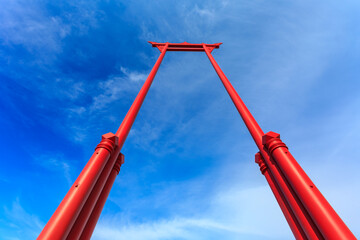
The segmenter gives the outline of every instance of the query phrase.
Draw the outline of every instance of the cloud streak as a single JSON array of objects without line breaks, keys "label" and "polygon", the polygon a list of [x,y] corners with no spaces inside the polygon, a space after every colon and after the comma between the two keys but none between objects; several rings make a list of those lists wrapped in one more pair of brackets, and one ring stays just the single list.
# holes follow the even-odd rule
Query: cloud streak
[{"label": "cloud streak", "polygon": [[[212,53],[265,132],[269,130],[280,132],[293,154],[355,234],[359,234],[359,195],[354,191],[360,184],[356,177],[357,163],[352,159],[359,154],[356,138],[359,132],[359,108],[357,71],[358,53],[352,46],[356,46],[358,7],[333,2],[319,2],[316,6],[302,2],[260,2],[202,1],[152,2],[79,1],[72,3],[24,3],[13,1],[0,10],[1,72],[6,84],[2,84],[1,106],[6,110],[1,118],[6,139],[4,150],[8,161],[4,161],[6,172],[0,179],[11,179],[11,175],[18,174],[14,169],[41,174],[37,177],[33,174],[26,175],[30,187],[4,188],[11,198],[4,206],[13,206],[2,213],[3,222],[10,220],[3,231],[16,238],[32,238],[50,212],[55,209],[62,196],[59,192],[45,198],[44,191],[36,186],[60,186],[64,183],[43,182],[55,173],[69,185],[80,171],[103,133],[116,130],[159,54],[158,50],[150,48],[146,41],[173,42],[224,42],[220,49]],[[270,190],[254,161],[254,155],[257,150],[233,105],[204,53],[180,53],[168,52],[164,60],[122,151],[126,159],[94,235],[95,239],[289,239],[292,235]],[[12,202],[20,190],[38,200],[30,207],[22,207],[18,201]],[[22,143],[14,152],[10,151],[8,138]],[[15,221],[22,222],[29,231],[19,232]],[[18,220],[10,216],[16,213],[24,218]],[[34,161],[29,161],[22,151],[27,152]],[[47,214],[34,215],[46,209]]]},{"label": "cloud streak", "polygon": [[19,199],[16,199],[12,204],[11,208],[4,206],[4,211],[6,219],[2,218],[0,221],[2,222],[2,226],[0,229],[1,234],[3,239],[9,240],[22,239],[26,239],[30,238],[35,239],[42,228],[43,228],[44,224],[39,218],[39,217],[33,214],[27,212],[22,206]]}]

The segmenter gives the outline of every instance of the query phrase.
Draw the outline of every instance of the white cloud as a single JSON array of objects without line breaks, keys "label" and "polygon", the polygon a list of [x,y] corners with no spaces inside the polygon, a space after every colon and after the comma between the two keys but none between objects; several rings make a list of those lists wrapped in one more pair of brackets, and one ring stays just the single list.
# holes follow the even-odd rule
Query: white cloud
[{"label": "white cloud", "polygon": [[[2,239],[10,240],[10,239],[14,240],[27,239],[35,239],[45,224],[39,220],[39,217],[24,210],[20,203],[19,199],[16,199],[12,204],[10,209],[6,206],[4,207],[5,217],[6,215],[6,220],[1,219],[2,227],[0,227],[0,231]],[[3,229],[4,226],[7,229]]]},{"label": "white cloud", "polygon": [[[285,139],[289,139],[289,145],[297,158],[325,196],[355,233],[359,233],[358,203],[360,198],[354,189],[358,188],[359,182],[354,180],[357,168],[351,169],[354,163],[342,160],[340,154],[345,152],[349,159],[358,156],[355,138],[350,134],[358,131],[358,114],[354,114],[359,105],[357,100],[346,112],[340,112],[336,108],[336,114],[344,117],[326,125],[326,130],[316,139],[301,135],[316,133],[329,121],[329,115],[322,115],[315,126],[299,117],[312,103],[304,101],[317,83],[326,84],[321,76],[328,71],[332,60],[342,48],[338,44],[343,28],[346,24],[338,13],[321,5],[310,12],[298,5],[291,5],[287,12],[279,6],[269,9],[254,3],[244,7],[240,4],[225,4],[226,9],[217,9],[218,22],[238,18],[238,10],[246,10],[251,12],[242,23],[247,21],[249,28],[253,27],[260,30],[251,33],[257,34],[256,45],[249,42],[255,39],[245,37],[246,31],[241,31],[239,22],[228,23],[234,31],[223,25],[217,29],[212,37],[204,33],[205,39],[222,39],[225,43],[217,56],[226,73],[249,105],[256,106],[256,117],[268,128],[280,130]],[[235,163],[241,160],[238,155],[240,151],[247,151],[251,149],[237,148],[233,142],[227,146],[233,155],[228,162],[234,164],[220,175],[206,173],[211,177],[222,180],[217,184],[228,186],[225,190],[218,190],[210,196],[204,196],[203,201],[211,202],[206,211],[202,213],[197,207],[203,202],[198,199],[191,205],[186,201],[185,209],[193,210],[196,216],[186,216],[175,207],[168,210],[174,213],[168,218],[155,217],[141,223],[127,219],[125,205],[121,217],[117,218],[108,214],[104,216],[95,232],[95,238],[123,239],[128,238],[164,239],[168,238],[183,239],[212,239],[206,234],[215,235],[212,231],[203,231],[204,226],[213,224],[227,228],[218,227],[223,234],[231,234],[221,239],[235,239],[243,233],[256,235],[263,234],[262,239],[289,239],[292,235],[268,186],[246,187],[252,184],[252,179],[239,179],[229,182],[225,176],[233,174],[240,175],[245,174]],[[155,96],[151,96],[143,109],[144,119],[156,119],[135,126],[134,142],[151,152],[155,148],[165,151],[174,147],[170,143],[183,146],[187,142],[175,140],[180,139],[181,133],[192,134],[198,146],[199,138],[190,129],[213,131],[208,123],[204,129],[198,122],[215,119],[214,106],[235,112],[234,106],[228,107],[221,98],[210,95],[215,103],[211,103],[201,111],[190,117],[186,116],[187,112],[194,113],[194,109],[189,110],[183,105],[199,103],[189,101],[188,95],[196,93],[195,89],[203,87],[210,91],[213,77],[206,73],[214,71],[203,68],[203,62],[196,57],[182,57],[179,52],[176,57],[167,56],[164,61],[171,62],[161,68],[157,81],[161,82],[161,86],[154,86],[152,90]],[[188,15],[185,6],[180,16],[187,15],[184,26],[187,30],[176,28],[170,29],[171,23],[165,25],[158,23],[159,31],[144,30],[144,36],[155,36],[161,39],[181,39],[185,36],[196,41],[201,34],[192,33],[200,26],[190,26],[186,23],[195,23],[193,16]],[[229,128],[233,128],[232,136],[227,135],[220,140],[238,141],[233,136],[240,132],[232,124],[239,124],[243,128],[240,117],[236,117],[218,124],[230,124]],[[163,144],[156,145],[157,140],[163,137],[163,133],[171,121],[176,122],[177,131]],[[171,205],[171,195],[178,196],[175,191],[167,191],[164,198]],[[240,60],[246,56],[238,57],[249,49],[253,52],[250,59]],[[154,198],[140,199],[151,207],[155,205]],[[319,153],[313,144],[323,143],[324,148]],[[195,189],[194,182],[188,182],[186,187]],[[259,13],[268,13],[265,17],[259,20]],[[339,125],[343,126],[342,131],[333,132]],[[214,148],[214,152],[224,147],[220,144]],[[216,89],[210,93],[220,94]],[[329,25],[329,18],[335,22]],[[182,80],[187,82],[183,85],[179,84]],[[205,221],[208,225],[197,224]],[[207,74],[202,77],[198,72]],[[331,140],[327,132],[331,131]],[[261,175],[263,184],[265,179]],[[239,42],[245,45],[239,46]],[[182,188],[176,190],[182,192]]]},{"label": "white cloud", "polygon": [[[85,1],[68,2],[63,4],[61,15],[56,14],[58,6],[49,7],[47,3],[43,1],[31,1],[11,0],[13,1],[0,0],[0,44],[6,48],[0,49],[0,56],[5,59],[10,66],[17,65],[16,72],[11,68],[5,68],[6,75],[13,77],[16,81],[24,82],[28,78],[28,74],[26,75],[26,68],[41,69],[41,72],[55,73],[60,70],[55,67],[58,63],[57,61],[63,52],[67,38],[73,35],[80,36],[87,34],[90,29],[98,28],[98,19],[102,18],[103,11],[96,11],[98,1],[89,2]],[[5,49],[20,49],[23,54],[21,58],[13,50],[10,55]],[[83,54],[74,48],[73,54]],[[41,74],[34,76],[34,78],[41,78]],[[19,71],[20,66],[25,71]],[[27,84],[33,84],[30,80]],[[55,13],[50,11],[55,9]]]},{"label": "white cloud", "polygon": [[130,86],[125,78],[116,76],[111,76],[110,78],[104,81],[99,82],[99,84],[100,94],[97,95],[93,97],[93,102],[90,108],[92,111],[102,109],[107,105],[123,97],[124,97],[124,93],[130,89]]},{"label": "white cloud", "polygon": [[173,219],[167,222],[167,220],[142,224],[127,226],[122,225],[120,228],[114,228],[114,226],[100,225],[94,234],[93,239],[120,239],[147,239],[152,240],[159,239],[210,239],[208,238],[203,238],[206,236],[201,236],[201,232],[205,230],[216,231],[220,230],[234,232],[236,230],[220,224],[216,222],[213,222],[207,219]]},{"label": "white cloud", "polygon": [[[262,176],[255,163],[233,165],[224,169],[211,172],[202,178],[189,181],[180,184],[167,183],[165,191],[157,192],[155,198],[145,199],[149,208],[156,208],[160,206],[169,205],[170,216],[166,218],[160,217],[147,221],[136,222],[131,220],[125,213],[111,214],[107,214],[101,218],[93,235],[93,239],[112,239],[116,240],[127,239],[220,239],[291,239],[291,233],[271,192]],[[263,186],[244,187],[242,174],[255,168],[257,176],[253,180],[257,181],[261,178]],[[224,178],[230,179],[222,174],[228,175],[232,168],[239,169],[238,176],[231,177],[231,182],[223,182]],[[210,186],[216,191],[212,194],[202,195],[195,191]],[[194,191],[195,197],[187,198],[193,194],[186,191]],[[120,208],[127,208],[123,204]],[[158,205],[161,198],[162,203]],[[111,201],[115,201],[112,196]],[[208,206],[204,209],[203,205]]]},{"label": "white cloud", "polygon": [[194,11],[198,14],[203,17],[214,18],[215,16],[215,11],[211,9],[207,8],[199,8],[198,5],[195,5]]},{"label": "white cloud", "polygon": [[[45,94],[56,95],[58,99],[62,99],[74,104],[67,104],[62,110],[66,117],[57,127],[66,128],[66,132],[71,136],[71,140],[78,142],[82,142],[88,139],[89,133],[93,134],[93,130],[97,130],[103,127],[104,122],[120,124],[119,118],[116,118],[112,115],[117,113],[123,104],[129,107],[130,97],[136,96],[148,74],[146,74],[120,67],[121,74],[113,74],[104,80],[100,80],[94,84],[88,83],[81,81],[75,81],[71,79],[57,79],[52,85],[54,91],[48,91],[49,87],[47,84],[47,90],[43,89]],[[77,100],[86,97],[91,101],[82,102],[82,104],[78,104]],[[100,119],[103,124],[98,124]]]},{"label": "white cloud", "polygon": [[[304,104],[312,104],[303,100],[326,70],[329,58],[338,51],[335,45],[342,22],[332,25],[327,24],[327,13],[317,8],[311,8],[315,13],[302,18],[296,7],[286,15],[282,8],[269,9],[256,3],[244,6],[240,4],[225,4],[218,8],[199,8],[195,11],[190,11],[195,5],[188,4],[174,13],[175,19],[157,18],[153,26],[148,27],[147,22],[139,21],[144,30],[143,36],[169,40],[205,41],[220,40],[226,42],[215,56],[226,73],[250,106],[256,106],[256,117],[268,127],[276,128],[291,142],[290,146],[306,170],[336,209],[354,231],[359,234],[358,194],[354,190],[360,185],[356,178],[356,163],[346,160],[358,155],[354,132],[358,132],[358,116],[354,113],[359,106],[358,101],[345,112],[335,113],[344,117],[322,125],[330,116],[325,114],[316,124],[305,124],[303,119],[296,118],[304,112]],[[230,164],[220,170],[215,166],[214,172],[207,174],[207,180],[184,182],[181,186],[167,182],[162,191],[156,191],[156,196],[132,200],[136,204],[140,202],[150,208],[169,204],[168,211],[172,213],[167,217],[152,217],[144,216],[143,221],[135,221],[125,214],[127,205],[120,206],[126,209],[116,216],[108,214],[102,218],[93,237],[100,239],[170,239],[236,239],[242,236],[263,239],[291,239],[291,233],[271,193],[253,160],[253,147],[247,147],[243,133],[247,134],[245,128],[206,58],[178,53],[168,53],[141,111],[142,116],[138,120],[129,138],[130,143],[147,150],[155,155],[161,153],[165,154],[181,148],[190,154],[201,145],[208,144],[203,151],[210,152],[206,157],[216,153],[220,162]],[[78,134],[80,141],[104,117],[102,111],[108,113],[119,102],[132,100],[127,93],[136,94],[147,74],[121,67],[124,76],[114,75],[98,84],[99,93],[94,96],[92,105],[88,107],[83,106],[67,109],[79,118],[67,124]],[[318,131],[324,125],[323,134],[318,138],[309,140],[308,136],[299,138],[303,131],[310,134]],[[220,25],[215,28],[210,28],[214,22],[202,22],[205,16],[217,15]],[[216,188],[211,194],[199,197],[198,188],[209,189]],[[329,131],[340,125],[344,126],[329,139]],[[326,146],[317,151],[312,145],[320,141]],[[68,166],[60,164],[57,159],[52,164],[68,171]],[[254,38],[244,37],[249,32],[256,35],[256,44],[252,45]],[[123,195],[111,195],[111,201],[116,202]],[[236,165],[240,162],[251,161],[249,165]],[[268,13],[265,18],[259,18],[259,13]],[[241,27],[245,21],[247,29],[242,32]],[[240,152],[246,152],[246,157],[239,158]],[[186,214],[178,210],[180,204],[182,209],[187,209]],[[340,162],[341,154],[346,154],[346,159]],[[217,179],[216,186],[208,179]],[[193,96],[199,95],[209,103]],[[283,119],[284,124],[273,124]],[[152,14],[137,15],[144,18]],[[220,155],[228,151],[231,156]],[[132,169],[133,173],[138,174],[138,169]],[[252,54],[244,54],[249,48]],[[229,20],[240,19],[240,23]],[[152,6],[144,5],[150,11]],[[186,196],[186,189],[191,189]],[[138,10],[136,5],[130,7]],[[251,13],[244,17],[246,11]],[[196,141],[185,141],[191,138]],[[168,138],[162,138],[168,133]]]},{"label": "white cloud", "polygon": [[65,160],[63,155],[61,154],[43,154],[39,155],[33,156],[34,162],[48,171],[52,172],[56,172],[57,174],[62,175],[65,179],[69,187],[73,184],[73,182],[72,171],[69,163]]},{"label": "white cloud", "polygon": [[67,36],[71,28],[65,24],[63,24],[60,18],[56,17],[47,16],[41,6],[31,2],[17,1],[2,1],[2,7],[0,11],[0,36],[3,44],[13,44],[17,45],[19,44],[23,45],[32,52],[46,49],[52,51],[57,52],[61,51],[61,40]]},{"label": "white cloud", "polygon": [[113,103],[127,96],[128,93],[137,90],[139,90],[142,83],[146,78],[147,74],[140,73],[136,71],[132,71],[123,67],[120,67],[120,70],[125,76],[114,75],[110,76],[107,80],[99,82],[98,86],[99,94],[93,96],[93,102],[89,109],[93,112],[93,111],[102,109],[111,103]]},{"label": "white cloud", "polygon": [[146,79],[148,75],[149,74],[140,73],[136,71],[128,71],[130,70],[123,67],[120,67],[120,71],[131,81],[137,82],[141,81],[139,82],[144,82]]},{"label": "white cloud", "polygon": [[57,52],[62,51],[62,44],[61,40],[68,36],[74,29],[81,35],[86,34],[91,27],[97,27],[97,18],[103,13],[94,11],[96,9],[97,1],[94,1],[90,3],[86,1],[80,1],[68,3],[68,7],[72,7],[72,11],[67,13],[65,8],[64,11],[64,15],[60,17],[49,13],[43,3],[36,3],[32,1],[25,1],[16,0],[12,1],[1,1],[2,8],[0,10],[0,32],[1,40],[6,44],[21,44],[28,48],[30,51],[45,49]]}]

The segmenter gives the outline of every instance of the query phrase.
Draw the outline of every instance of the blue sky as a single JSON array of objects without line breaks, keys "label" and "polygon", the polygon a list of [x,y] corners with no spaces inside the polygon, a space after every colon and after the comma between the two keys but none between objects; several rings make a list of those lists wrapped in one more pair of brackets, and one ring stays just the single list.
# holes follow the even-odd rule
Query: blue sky
[{"label": "blue sky", "polygon": [[[1,1],[0,16],[0,126],[1,130],[0,205],[0,239],[35,239],[48,220],[91,155],[102,134],[116,131],[160,52],[146,41],[206,43],[224,42],[219,49],[213,51],[213,55],[265,132],[270,131],[279,132],[298,161],[356,236],[360,236],[360,179],[358,174],[360,149],[358,142],[360,131],[359,61],[360,57],[359,1],[216,1],[55,1]],[[125,161],[114,185],[92,239],[292,239],[292,234],[265,180],[253,160],[257,149],[205,54],[169,52],[165,57],[136,121],[123,148]]]}]

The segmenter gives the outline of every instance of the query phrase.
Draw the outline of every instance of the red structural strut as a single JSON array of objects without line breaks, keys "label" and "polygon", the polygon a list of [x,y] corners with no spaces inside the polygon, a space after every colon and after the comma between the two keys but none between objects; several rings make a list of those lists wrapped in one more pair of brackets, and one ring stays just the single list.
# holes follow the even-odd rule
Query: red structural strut
[{"label": "red structural strut", "polygon": [[104,134],[102,140],[97,147],[94,153],[75,182],[66,195],[38,237],[38,239],[47,239],[56,240],[65,239],[72,227],[100,175],[118,141],[116,136],[112,134]]},{"label": "red structural strut", "polygon": [[169,44],[167,43],[160,49],[161,53],[159,57],[149,75],[140,91],[137,96],[132,105],[121,124],[115,135],[119,137],[119,146],[121,149],[123,145],[131,128],[132,124],[133,124],[142,104],[157,72],[160,65],[166,53]]},{"label": "red structural strut", "polygon": [[121,166],[124,162],[124,156],[120,152],[162,61],[167,51],[184,51],[205,52],[259,149],[254,161],[258,163],[296,239],[300,240],[311,239],[347,239],[356,239],[355,237],[290,153],[287,147],[281,140],[279,134],[271,132],[264,133],[211,54],[214,49],[218,49],[221,43],[212,44],[168,43],[149,42],[153,47],[157,47],[161,53],[149,75],[121,124],[116,134],[109,133],[102,136],[102,140],[96,148],[94,153],[75,182],[66,195],[40,234],[38,239],[64,240],[80,239],[85,240],[90,239],[110,191]]},{"label": "red structural strut", "polygon": [[121,165],[124,163],[124,155],[120,154],[120,155],[114,167],[111,172],[109,177],[104,187],[91,215],[80,237],[81,240],[87,240],[91,237],[96,225],[106,201],[111,189],[114,182],[120,170]]},{"label": "red structural strut", "polygon": [[307,213],[304,213],[301,208],[301,204],[297,199],[297,197],[292,194],[290,189],[288,189],[286,181],[282,178],[275,165],[271,163],[270,159],[266,151],[264,150],[262,142],[262,137],[264,134],[262,130],[242,100],[213,57],[204,45],[205,52],[213,66],[228,93],[241,116],[243,120],[260,151],[267,165],[270,169],[271,173],[286,199],[298,221],[301,225],[302,229],[306,234],[309,239],[318,239],[313,228],[307,217]]},{"label": "red structural strut", "polygon": [[304,171],[292,156],[285,144],[280,139],[280,135],[272,132],[270,132],[263,136],[263,143],[268,152],[277,164],[281,172],[282,172],[301,201],[325,239],[355,239],[355,237],[317,188]]},{"label": "red structural strut", "polygon": [[[75,239],[79,239],[80,236],[93,211],[94,208],[105,185],[108,180],[109,176],[115,165],[115,164],[119,157],[124,158],[120,152],[120,148],[117,147],[104,168],[100,176],[91,193],[82,209],[67,238],[69,240]],[[120,161],[121,165],[124,161]]]},{"label": "red structural strut", "polygon": [[[145,82],[129,110],[115,135],[110,133],[104,135],[102,140],[97,147],[93,155],[88,162],[73,185],[68,192],[40,234],[37,239],[46,240],[75,239],[81,233],[85,231],[90,232],[90,227],[84,226],[85,222],[96,224],[97,219],[92,218],[99,207],[98,203],[104,200],[104,191],[105,187],[109,188],[109,179],[116,178],[110,173],[110,169],[111,164],[105,168],[111,156],[112,162],[116,159],[123,145],[139,111],[164,56],[169,44],[165,44],[162,48],[163,50]],[[115,154],[112,152],[116,149]],[[75,238],[67,238],[75,236]]]},{"label": "red structural strut", "polygon": [[275,181],[271,173],[266,165],[262,156],[259,152],[255,154],[255,162],[258,163],[261,172],[265,177],[278,203],[291,229],[296,239],[308,239],[301,226],[297,220],[291,208],[287,202],[278,185]]},{"label": "red structural strut", "polygon": [[[326,239],[356,239],[352,233],[333,209],[320,192],[314,185],[309,178],[289,152],[284,150],[285,144],[279,142],[279,140],[269,139],[263,134],[263,132],[227,78],[212,56],[211,53],[203,44],[205,51],[210,61],[214,67],[228,93],[235,105],[266,162],[270,165],[269,156],[273,157],[274,162],[285,177],[287,181],[293,189],[296,195],[308,212],[316,226],[315,233],[318,228],[323,236],[316,238],[309,238],[312,239],[318,239],[322,237]],[[277,145],[275,145],[269,145],[275,141]]]}]

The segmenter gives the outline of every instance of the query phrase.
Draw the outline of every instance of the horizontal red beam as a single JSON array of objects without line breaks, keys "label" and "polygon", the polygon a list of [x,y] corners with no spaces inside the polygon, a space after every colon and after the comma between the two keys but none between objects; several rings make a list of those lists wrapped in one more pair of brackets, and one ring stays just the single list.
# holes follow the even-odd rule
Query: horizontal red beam
[{"label": "horizontal red beam", "polygon": [[206,51],[202,48],[198,48],[184,47],[180,47],[178,48],[168,48],[167,51]]},{"label": "horizontal red beam", "polygon": [[194,51],[201,52],[205,51],[204,46],[210,50],[211,51],[216,48],[217,50],[222,43],[208,44],[193,44],[185,42],[181,43],[162,43],[153,42],[149,41],[150,44],[152,44],[152,47],[157,47],[161,52],[162,50],[166,44],[168,44],[167,52],[168,51]]}]

